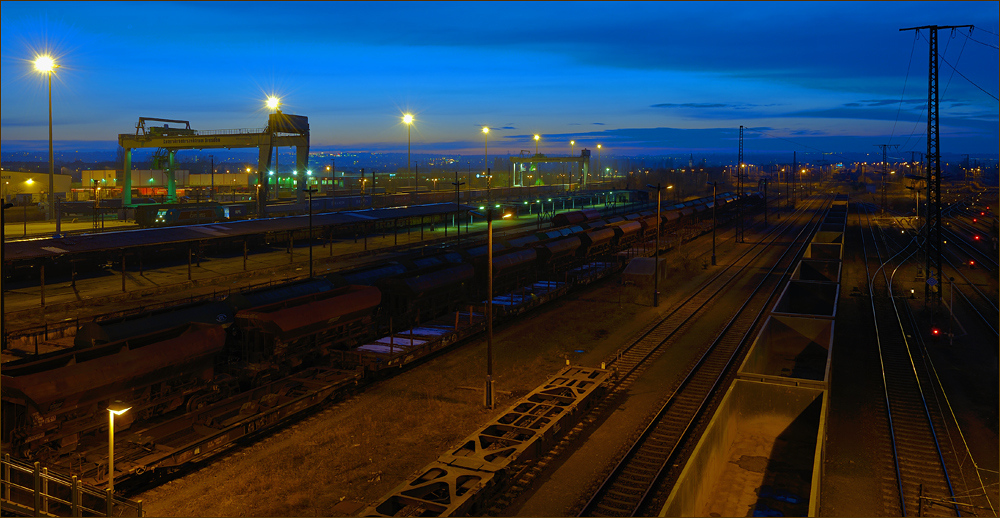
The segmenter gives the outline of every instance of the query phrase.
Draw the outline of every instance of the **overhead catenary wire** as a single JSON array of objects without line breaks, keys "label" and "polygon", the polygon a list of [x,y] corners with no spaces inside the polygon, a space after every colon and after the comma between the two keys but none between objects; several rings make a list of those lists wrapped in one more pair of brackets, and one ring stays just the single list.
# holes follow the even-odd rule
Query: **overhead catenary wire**
[{"label": "overhead catenary wire", "polygon": [[909,73],[911,68],[913,55],[918,36],[915,30],[913,41],[911,47],[911,51],[908,64],[901,96],[892,130],[890,134],[889,142],[891,143],[898,122],[901,109],[905,95],[905,92]]},{"label": "overhead catenary wire", "polygon": [[[963,74],[942,55],[938,58],[952,69],[952,70],[978,89],[990,97],[995,100],[1000,100],[998,97],[990,93],[981,87]],[[926,37],[921,34],[921,35],[926,41]],[[958,58],[961,59],[961,51]],[[947,91],[947,84],[944,90]],[[959,62],[956,60],[956,64]],[[950,83],[950,77],[949,79],[949,85]],[[964,51],[964,44],[963,49]]]}]

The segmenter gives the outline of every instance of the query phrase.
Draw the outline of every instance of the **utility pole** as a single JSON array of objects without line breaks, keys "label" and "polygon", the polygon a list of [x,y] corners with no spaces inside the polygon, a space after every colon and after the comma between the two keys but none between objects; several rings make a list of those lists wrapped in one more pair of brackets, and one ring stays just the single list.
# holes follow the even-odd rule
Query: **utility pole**
[{"label": "utility pole", "polygon": [[460,186],[465,184],[465,182],[459,182],[459,174],[456,170],[455,175],[455,181],[451,184],[455,186],[456,200],[456,215],[455,219],[457,228],[458,244],[459,248],[461,245],[461,222],[460,213],[461,215],[460,206]]},{"label": "utility pole", "polygon": [[744,178],[743,153],[743,126],[741,125],[739,129],[739,143],[737,169],[737,190],[739,202],[738,207],[738,218],[736,230],[736,242],[740,243],[744,242],[744,218],[745,210],[744,206],[746,202],[744,198],[743,182]]},{"label": "utility pole", "polygon": [[881,211],[884,216],[886,211],[887,201],[887,179],[886,175],[887,159],[887,148],[891,147],[896,150],[900,145],[882,144],[874,145],[882,149],[882,167],[881,190]]},{"label": "utility pole", "polygon": [[211,163],[210,176],[211,180],[211,184],[210,197],[211,201],[214,201],[214,155],[210,155]]},{"label": "utility pole", "polygon": [[793,188],[796,194],[796,200],[793,200],[793,210],[795,207],[795,202],[797,201],[798,193],[798,177],[797,156],[797,152],[793,151],[793,161],[792,172]]},{"label": "utility pole", "polygon": [[902,31],[928,29],[929,53],[929,68],[927,114],[927,198],[928,208],[926,212],[925,269],[926,278],[925,291],[925,306],[929,301],[935,310],[940,307],[941,297],[941,290],[934,287],[942,282],[941,255],[942,240],[941,231],[940,160],[939,105],[938,31],[944,29],[973,28],[973,25],[944,26],[929,25],[925,26],[900,29]]}]

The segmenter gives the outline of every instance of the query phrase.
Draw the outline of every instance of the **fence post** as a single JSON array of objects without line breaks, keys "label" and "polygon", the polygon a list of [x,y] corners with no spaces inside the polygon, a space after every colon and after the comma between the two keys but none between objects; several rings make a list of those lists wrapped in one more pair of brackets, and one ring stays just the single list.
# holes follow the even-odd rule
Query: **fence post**
[{"label": "fence post", "polygon": [[40,463],[36,461],[34,464],[34,497],[33,502],[34,516],[40,516],[41,501],[40,497],[41,487],[41,478]]},{"label": "fence post", "polygon": [[3,472],[4,494],[4,499],[10,502],[10,488],[11,484],[10,471],[10,454],[4,454],[3,463]]},{"label": "fence post", "polygon": [[918,487],[919,492],[918,493],[918,517],[922,517],[923,503],[923,484],[921,483]]},{"label": "fence post", "polygon": [[139,500],[135,503],[137,503],[137,516],[138,518],[142,518],[144,516],[142,500]]},{"label": "fence post", "polygon": [[106,488],[106,516],[110,517],[113,516],[113,496],[112,492],[110,488]]},{"label": "fence post", "polygon": [[42,470],[42,492],[43,498],[42,507],[42,511],[47,514],[49,506],[48,495],[48,468],[44,467]]},{"label": "fence post", "polygon": [[71,500],[72,510],[71,514],[73,517],[77,517],[81,516],[80,505],[81,505],[80,488],[79,481],[76,475],[72,475],[72,489]]}]

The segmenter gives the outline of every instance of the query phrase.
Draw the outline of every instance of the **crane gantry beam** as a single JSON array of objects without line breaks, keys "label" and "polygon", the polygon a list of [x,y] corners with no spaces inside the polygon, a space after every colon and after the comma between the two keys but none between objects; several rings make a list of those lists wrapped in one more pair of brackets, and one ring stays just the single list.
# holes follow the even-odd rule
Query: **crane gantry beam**
[{"label": "crane gantry beam", "polygon": [[[298,176],[297,201],[302,204],[304,198],[303,190],[306,180],[306,169],[308,165],[309,141],[308,117],[284,114],[279,111],[269,115],[267,128],[219,130],[191,130],[189,121],[140,117],[134,134],[119,134],[119,145],[125,149],[124,184],[122,195],[123,207],[132,206],[131,193],[132,186],[131,169],[132,149],[146,148],[165,149],[169,155],[168,178],[168,200],[175,203],[177,199],[174,178],[174,158],[177,151],[193,149],[244,148],[257,147],[259,151],[258,164],[258,217],[265,217],[269,188],[267,177],[270,169],[272,148],[286,146],[296,147],[296,170],[304,173]],[[146,121],[164,122],[185,125],[172,128],[167,124],[161,127],[146,125]]]}]

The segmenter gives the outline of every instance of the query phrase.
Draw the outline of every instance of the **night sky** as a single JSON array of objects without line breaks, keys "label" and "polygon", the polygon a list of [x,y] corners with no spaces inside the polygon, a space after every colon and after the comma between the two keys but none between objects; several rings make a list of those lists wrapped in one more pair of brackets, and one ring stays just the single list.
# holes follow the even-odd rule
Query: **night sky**
[{"label": "night sky", "polygon": [[569,139],[592,149],[599,141],[610,155],[734,150],[736,127],[746,126],[747,149],[872,152],[875,144],[900,144],[900,151],[925,151],[928,31],[898,32],[901,27],[975,24],[975,30],[940,31],[941,66],[941,151],[995,155],[998,151],[998,11],[996,2],[731,2],[550,2],[337,3],[319,2],[110,2],[2,2],[2,136],[4,151],[35,146],[47,138],[46,82],[31,66],[35,54],[49,50],[60,65],[53,78],[54,132],[60,147],[113,148],[118,133],[133,132],[139,116],[190,120],[194,129],[257,128],[266,124],[265,96],[280,95],[284,112],[309,116],[313,149],[406,152],[406,129],[400,115],[413,112],[412,145],[414,153],[482,153],[482,125],[490,126],[490,154],[535,150],[531,134],[540,133],[542,153],[569,153]]}]

